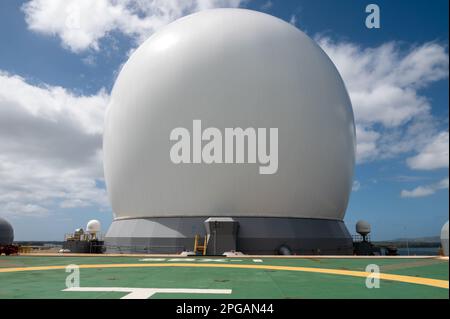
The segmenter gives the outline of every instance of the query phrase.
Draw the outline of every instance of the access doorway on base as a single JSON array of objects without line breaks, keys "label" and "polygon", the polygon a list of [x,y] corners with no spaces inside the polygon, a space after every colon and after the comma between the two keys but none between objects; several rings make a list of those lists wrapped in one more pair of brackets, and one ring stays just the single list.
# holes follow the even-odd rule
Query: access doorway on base
[{"label": "access doorway on base", "polygon": [[[206,231],[206,235],[204,243],[204,247],[200,246],[203,250],[203,255],[222,255],[226,252],[236,251],[237,245],[237,235],[239,228],[239,222],[229,217],[210,217],[204,221]],[[194,252],[197,253],[199,246],[199,240],[197,236],[194,245]]]}]

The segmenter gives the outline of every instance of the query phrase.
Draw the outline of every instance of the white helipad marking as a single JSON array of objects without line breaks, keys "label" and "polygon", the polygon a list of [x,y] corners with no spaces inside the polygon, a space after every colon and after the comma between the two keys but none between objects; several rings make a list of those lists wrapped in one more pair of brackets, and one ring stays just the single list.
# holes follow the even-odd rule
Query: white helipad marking
[{"label": "white helipad marking", "polygon": [[222,262],[226,262],[229,260],[225,259],[221,259],[217,258],[211,259],[206,258],[204,259],[200,259],[199,262],[220,262],[224,263]]},{"label": "white helipad marking", "polygon": [[[225,258],[169,258],[171,259],[163,258],[141,258],[143,259],[138,259],[138,261],[145,262],[202,262],[200,263],[207,262],[218,262],[222,263],[233,262],[240,262],[244,261],[241,259],[229,258],[231,259]],[[264,261],[261,259],[252,259],[252,261],[256,263],[260,263]]]},{"label": "white helipad marking", "polygon": [[157,262],[155,261],[159,262],[164,261],[167,259],[165,258],[145,258],[143,259],[139,259],[139,261],[144,261],[144,262],[149,261],[153,261]]},{"label": "white helipad marking", "polygon": [[70,287],[72,288],[67,288],[61,291],[70,292],[122,292],[129,293],[120,299],[147,299],[157,293],[175,293],[198,294],[229,294],[233,293],[231,289],[199,289],[177,288],[138,288],[116,287]]}]

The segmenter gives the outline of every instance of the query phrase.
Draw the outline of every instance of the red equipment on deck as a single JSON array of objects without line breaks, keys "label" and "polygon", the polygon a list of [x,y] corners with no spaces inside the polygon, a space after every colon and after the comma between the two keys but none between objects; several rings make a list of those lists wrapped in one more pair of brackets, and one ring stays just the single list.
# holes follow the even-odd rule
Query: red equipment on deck
[{"label": "red equipment on deck", "polygon": [[18,254],[19,248],[19,246],[15,245],[0,245],[0,256],[3,254],[7,255],[5,256],[16,254]]}]

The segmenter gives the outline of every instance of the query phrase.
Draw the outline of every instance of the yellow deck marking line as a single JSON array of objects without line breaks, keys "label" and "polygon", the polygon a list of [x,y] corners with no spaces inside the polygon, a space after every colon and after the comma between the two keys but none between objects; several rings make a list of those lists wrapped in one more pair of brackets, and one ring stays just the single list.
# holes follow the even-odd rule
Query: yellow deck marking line
[{"label": "yellow deck marking line", "polygon": [[[234,264],[206,264],[184,263],[154,263],[150,264],[90,264],[78,265],[79,267],[84,269],[101,268],[133,268],[156,267],[193,267],[216,268],[227,268],[250,269],[276,270],[289,271],[294,271],[318,273],[336,275],[340,275],[366,278],[374,273],[362,271],[355,271],[335,269],[303,267],[266,265]],[[383,273],[379,273],[380,279],[394,281],[416,284],[431,286],[440,288],[449,289],[449,282],[445,280],[409,276]],[[58,266],[41,266],[31,267],[9,268],[0,268],[0,273],[18,272],[25,271],[35,271],[52,270],[65,269],[67,265],[62,265]]]}]

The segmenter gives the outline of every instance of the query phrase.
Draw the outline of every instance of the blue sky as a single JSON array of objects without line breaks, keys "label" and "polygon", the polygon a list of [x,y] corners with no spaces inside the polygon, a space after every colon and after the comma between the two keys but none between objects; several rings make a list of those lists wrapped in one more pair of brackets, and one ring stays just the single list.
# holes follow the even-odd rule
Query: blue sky
[{"label": "blue sky", "polygon": [[[332,1],[251,1],[225,0],[164,2],[152,0],[140,8],[131,0],[123,1],[130,6],[116,7],[108,0],[90,1],[70,1],[34,0],[29,2],[0,1],[0,186],[0,216],[7,218],[15,227],[17,240],[61,240],[65,234],[95,218],[99,219],[106,231],[112,218],[103,180],[101,156],[101,139],[103,114],[117,72],[133,50],[157,29],[181,16],[206,8],[239,6],[268,13],[292,23],[317,41],[337,66],[348,88],[355,111],[358,143],[358,163],[355,169],[355,183],[345,220],[352,234],[357,220],[364,219],[372,223],[374,239],[438,235],[448,217],[448,1],[374,1],[381,9],[381,29],[365,28],[365,6],[373,2],[358,0]],[[75,15],[78,19],[74,29],[66,21]]]}]

